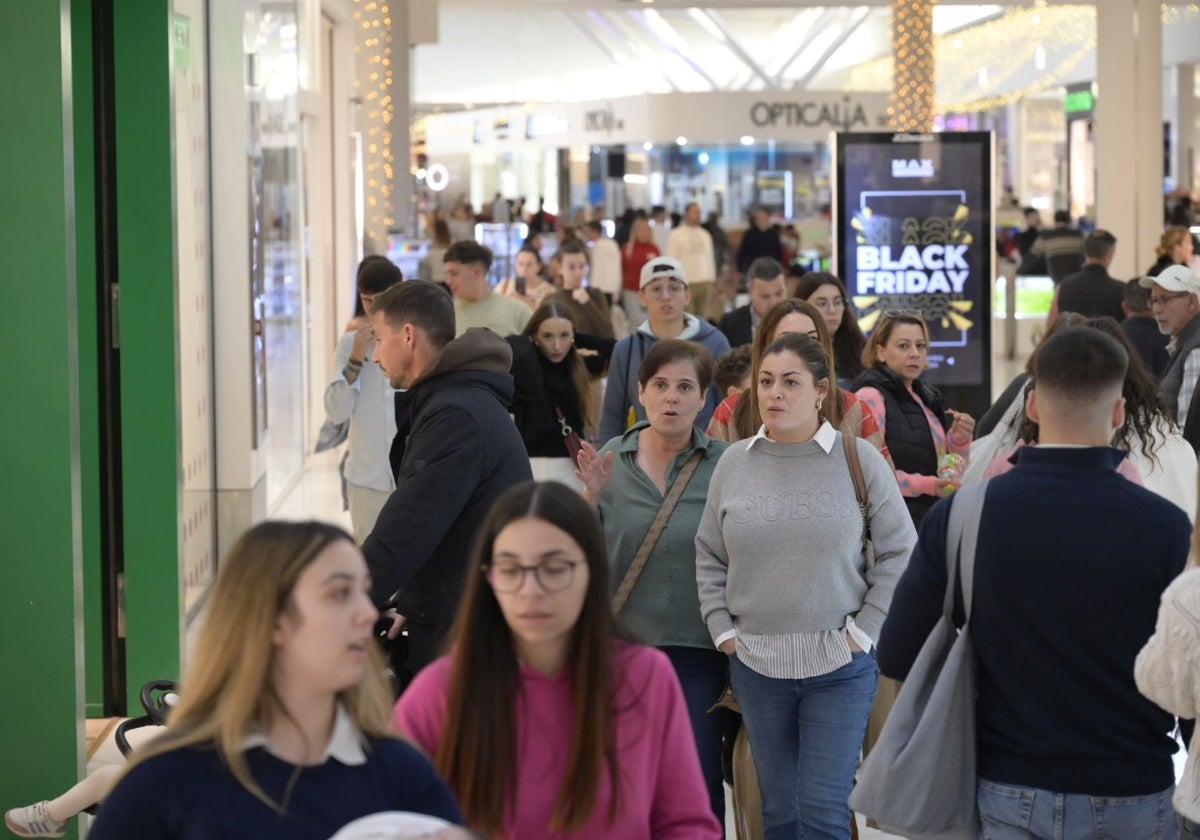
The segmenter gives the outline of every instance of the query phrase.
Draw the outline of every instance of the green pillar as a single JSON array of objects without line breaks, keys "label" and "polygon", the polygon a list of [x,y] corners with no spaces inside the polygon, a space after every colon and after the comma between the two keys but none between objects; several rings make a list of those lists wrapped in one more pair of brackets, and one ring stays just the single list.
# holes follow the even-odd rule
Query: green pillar
[{"label": "green pillar", "polygon": [[3,554],[4,609],[0,611],[0,707],[4,709],[0,733],[7,761],[0,762],[0,791],[13,806],[43,798],[74,783],[82,769],[83,674],[80,362],[76,315],[76,215],[70,3],[0,3],[0,126],[0,243],[6,281],[0,284],[0,389],[10,408],[0,413],[0,439],[5,441],[0,491],[5,543]]},{"label": "green pillar", "polygon": [[182,599],[178,371],[172,87],[172,8],[165,0],[114,4],[114,51],[118,264],[120,295],[120,360],[125,582],[126,676],[130,711],[138,709],[137,694],[142,684],[151,679],[178,678],[181,658],[183,615]]}]

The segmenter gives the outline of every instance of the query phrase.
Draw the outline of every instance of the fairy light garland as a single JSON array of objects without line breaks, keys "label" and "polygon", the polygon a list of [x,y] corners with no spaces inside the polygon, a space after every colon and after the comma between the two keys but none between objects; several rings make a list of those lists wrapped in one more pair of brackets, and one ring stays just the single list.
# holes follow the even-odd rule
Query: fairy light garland
[{"label": "fairy light garland", "polygon": [[354,50],[358,70],[353,85],[356,95],[362,103],[360,126],[363,136],[364,197],[366,205],[366,224],[370,237],[377,242],[386,242],[388,230],[395,224],[391,188],[394,165],[391,143],[394,119],[394,109],[390,92],[393,80],[391,24],[390,9],[386,0],[355,0],[354,20],[357,35]]},{"label": "fairy light garland", "polygon": [[933,0],[894,0],[892,7],[892,51],[895,58],[893,80],[888,109],[889,124],[896,131],[926,132],[932,130],[935,104],[935,44],[933,36]]},{"label": "fairy light garland", "polygon": [[[1097,46],[1095,6],[1036,4],[1032,7],[1012,8],[994,20],[934,38],[930,55],[936,56],[936,71],[926,78],[936,92],[935,110],[939,113],[979,112],[999,108],[1058,86]],[[910,0],[899,0],[894,5],[893,56],[888,56],[862,63],[850,71],[847,91],[878,91],[892,89],[892,103],[888,112],[894,121],[919,104],[926,91],[919,89],[920,75],[904,65],[923,56],[906,57],[914,50]],[[1163,25],[1175,25],[1200,18],[1200,4],[1162,5]],[[1046,66],[1037,69],[1036,80],[1011,91],[999,92],[1020,71],[1036,66],[1039,48]]]}]

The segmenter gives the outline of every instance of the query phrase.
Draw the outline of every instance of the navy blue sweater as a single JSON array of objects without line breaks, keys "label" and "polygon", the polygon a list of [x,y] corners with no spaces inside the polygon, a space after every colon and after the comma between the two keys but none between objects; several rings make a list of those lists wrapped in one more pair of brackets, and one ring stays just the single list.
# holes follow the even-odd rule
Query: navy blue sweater
[{"label": "navy blue sweater", "polygon": [[[1136,796],[1162,791],[1173,783],[1173,718],[1138,693],[1133,677],[1135,656],[1154,631],[1160,594],[1185,565],[1190,533],[1188,518],[1178,507],[1114,472],[1124,453],[1108,448],[1023,448],[1015,469],[989,482],[979,534],[971,624],[979,666],[977,714],[980,777],[1002,784],[1100,796]],[[882,673],[902,681],[941,611],[946,584],[946,530],[952,497],[935,504],[922,524],[912,558],[896,590],[878,645],[878,663]]]},{"label": "navy blue sweater", "polygon": [[349,767],[331,758],[321,765],[300,770],[258,747],[245,754],[253,777],[275,802],[281,801],[290,780],[295,776],[286,814],[277,813],[239,784],[214,750],[178,749],[149,759],[123,778],[103,805],[89,836],[93,840],[271,840],[325,840],[354,819],[385,811],[411,811],[434,815],[455,823],[462,823],[460,812],[448,788],[425,758],[411,745],[390,739],[370,739],[367,764]]}]

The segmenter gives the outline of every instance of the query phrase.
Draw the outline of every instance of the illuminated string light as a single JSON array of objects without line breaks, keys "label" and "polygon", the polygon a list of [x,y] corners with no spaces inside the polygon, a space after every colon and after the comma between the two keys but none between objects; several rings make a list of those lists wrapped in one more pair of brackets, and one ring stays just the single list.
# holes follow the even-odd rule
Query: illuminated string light
[{"label": "illuminated string light", "polygon": [[363,102],[359,123],[363,134],[365,198],[367,209],[366,225],[371,238],[378,243],[385,243],[388,231],[394,224],[391,179],[394,164],[391,146],[391,136],[394,114],[390,91],[393,81],[390,56],[392,52],[391,21],[389,4],[383,0],[355,0],[354,20],[357,36],[354,48],[358,69],[353,85],[356,94]]},{"label": "illuminated string light", "polygon": [[926,132],[932,130],[935,104],[935,45],[932,33],[933,21],[933,0],[894,0],[892,7],[892,51],[895,59],[893,79],[888,109],[889,122],[893,129],[900,131]]},{"label": "illuminated string light", "polygon": [[[928,80],[936,89],[936,112],[957,113],[993,110],[1058,86],[1096,47],[1095,6],[1051,5],[1042,3],[1028,8],[1013,8],[993,20],[932,39],[937,71]],[[862,63],[850,71],[847,91],[872,91],[893,90],[893,108],[901,107],[894,99],[902,93],[915,98],[921,93],[915,86],[920,78],[903,87],[900,75],[894,75],[893,68],[902,68],[902,62],[889,56]],[[1163,25],[1175,25],[1200,19],[1200,4],[1161,5]],[[1006,91],[1016,74],[1031,67],[1037,69],[1032,82]],[[893,42],[915,36],[894,23]],[[987,68],[986,86],[980,86],[980,68]],[[893,47],[898,60],[901,54],[898,42]],[[906,4],[897,1],[893,10]]]}]

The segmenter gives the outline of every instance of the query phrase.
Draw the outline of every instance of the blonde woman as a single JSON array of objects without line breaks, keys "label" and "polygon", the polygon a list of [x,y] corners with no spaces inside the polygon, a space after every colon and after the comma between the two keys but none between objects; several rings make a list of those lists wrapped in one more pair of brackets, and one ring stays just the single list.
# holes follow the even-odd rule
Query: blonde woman
[{"label": "blonde woman", "polygon": [[264,522],[240,537],[221,567],[195,653],[164,734],[143,748],[105,803],[89,836],[96,840],[135,838],[142,840],[192,837],[327,838],[355,819],[384,811],[419,811],[457,823],[462,820],[451,793],[415,748],[387,734],[391,696],[372,632],[378,614],[369,597],[370,581],[365,561],[349,535],[334,526],[312,522]]}]

